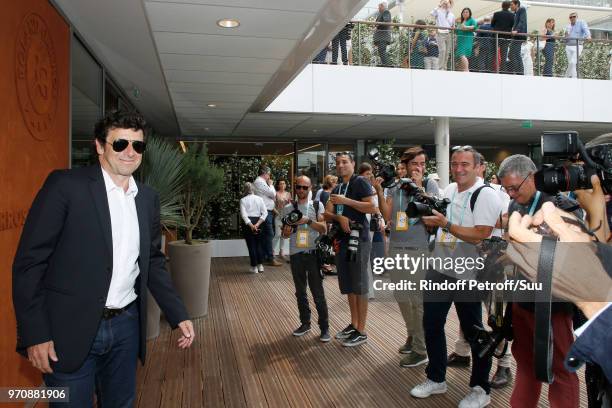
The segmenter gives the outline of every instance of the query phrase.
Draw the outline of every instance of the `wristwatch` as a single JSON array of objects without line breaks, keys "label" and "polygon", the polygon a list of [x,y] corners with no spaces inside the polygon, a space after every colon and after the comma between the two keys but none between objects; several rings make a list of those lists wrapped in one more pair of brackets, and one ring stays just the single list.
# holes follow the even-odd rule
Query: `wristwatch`
[{"label": "wristwatch", "polygon": [[443,231],[447,233],[451,232],[450,231],[450,229],[453,224],[449,221],[447,221],[446,225],[443,227],[442,228]]},{"label": "wristwatch", "polygon": [[306,224],[309,226],[312,224],[312,220],[310,219],[309,218]]}]

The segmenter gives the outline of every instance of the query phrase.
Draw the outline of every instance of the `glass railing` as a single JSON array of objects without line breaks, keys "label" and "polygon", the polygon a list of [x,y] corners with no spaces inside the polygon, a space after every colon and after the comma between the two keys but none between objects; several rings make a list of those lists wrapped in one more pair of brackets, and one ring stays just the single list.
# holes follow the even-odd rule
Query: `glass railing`
[{"label": "glass railing", "polygon": [[[439,32],[438,27],[363,21],[355,21],[341,31],[327,48],[316,57],[313,63],[343,63],[352,65],[423,69],[441,69],[457,71],[512,74],[559,77],[571,77],[606,80],[611,79],[612,40],[586,40],[536,34],[522,34],[512,35],[506,32],[480,30],[470,31],[455,29]],[[346,54],[344,45],[346,41]]]}]

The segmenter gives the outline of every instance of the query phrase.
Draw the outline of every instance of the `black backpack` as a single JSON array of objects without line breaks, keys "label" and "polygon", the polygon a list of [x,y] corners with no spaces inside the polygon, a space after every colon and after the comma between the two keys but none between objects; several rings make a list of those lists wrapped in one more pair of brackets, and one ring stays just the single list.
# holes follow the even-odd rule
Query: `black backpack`
[{"label": "black backpack", "polygon": [[486,183],[482,186],[481,186],[474,191],[470,198],[470,210],[473,212],[478,197],[482,189],[486,188],[488,187],[493,189],[489,183]]}]

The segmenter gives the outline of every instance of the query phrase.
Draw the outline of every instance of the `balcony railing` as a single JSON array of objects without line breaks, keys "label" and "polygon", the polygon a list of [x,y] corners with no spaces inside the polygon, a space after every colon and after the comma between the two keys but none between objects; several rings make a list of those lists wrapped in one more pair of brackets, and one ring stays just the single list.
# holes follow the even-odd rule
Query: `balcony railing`
[{"label": "balcony railing", "polygon": [[[586,40],[536,34],[522,34],[512,35],[507,32],[484,30],[467,31],[458,29],[445,30],[448,33],[440,33],[437,26],[393,23],[379,23],[367,21],[356,21],[351,23],[352,31],[345,28],[335,37],[330,46],[332,57],[337,57],[338,63],[345,63],[362,66],[375,66],[420,69],[442,69],[460,71],[561,77],[571,77],[606,80],[611,79],[612,73],[611,61],[612,53],[612,40]],[[313,62],[325,62],[323,51]],[[345,39],[350,41],[345,55],[342,45]]]}]

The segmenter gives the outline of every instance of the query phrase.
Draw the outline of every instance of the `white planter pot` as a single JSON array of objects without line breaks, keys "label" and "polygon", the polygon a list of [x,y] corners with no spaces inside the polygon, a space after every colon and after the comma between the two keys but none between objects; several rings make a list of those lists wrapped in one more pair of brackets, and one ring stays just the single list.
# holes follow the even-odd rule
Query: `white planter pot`
[{"label": "white planter pot", "polygon": [[208,311],[209,285],[210,279],[210,268],[212,252],[212,242],[208,241],[204,242],[198,242],[191,245],[187,245],[182,241],[173,241],[168,244],[168,249],[170,260],[172,279],[177,292],[183,301],[186,307],[190,318],[193,319],[207,315]]}]

